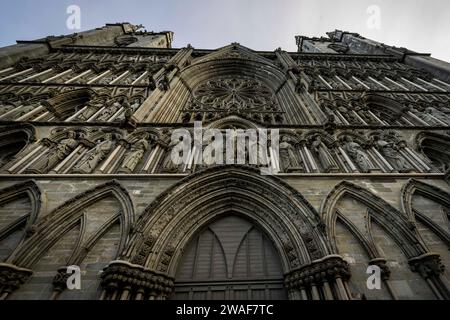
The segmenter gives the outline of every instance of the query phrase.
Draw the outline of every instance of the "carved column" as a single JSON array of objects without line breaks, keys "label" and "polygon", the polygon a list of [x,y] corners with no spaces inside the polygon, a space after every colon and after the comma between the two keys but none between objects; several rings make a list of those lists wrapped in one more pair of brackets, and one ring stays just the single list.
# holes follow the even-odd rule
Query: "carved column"
[{"label": "carved column", "polygon": [[16,290],[29,279],[33,272],[27,269],[21,268],[12,264],[0,263],[0,300],[5,300],[10,294]]},{"label": "carved column", "polygon": [[390,272],[389,268],[386,263],[386,259],[382,258],[376,258],[369,261],[369,265],[375,265],[379,267],[381,272],[381,280],[383,281],[392,297],[395,300],[399,299],[398,298],[391,285],[390,284],[389,280],[390,276]]},{"label": "carved column", "polygon": [[441,261],[439,254],[433,253],[427,253],[420,256],[412,258],[408,262],[413,272],[417,272],[426,280],[430,287],[433,291],[437,298],[443,300],[450,299],[450,294],[449,285],[446,279],[442,275],[445,268]]},{"label": "carved column", "polygon": [[57,273],[54,278],[52,283],[53,285],[53,291],[50,300],[56,300],[60,296],[62,292],[66,290],[67,286],[67,281],[70,277],[70,273],[67,273],[67,267],[62,267],[58,269]]},{"label": "carved column", "polygon": [[135,265],[125,261],[113,261],[104,270],[101,276],[102,279],[101,284],[105,292],[101,297],[106,300],[157,300],[164,300],[168,298],[173,291],[174,283],[174,279],[162,273],[147,269],[140,265]]},{"label": "carved column", "polygon": [[[344,285],[350,276],[350,273],[348,263],[342,259],[339,255],[330,255],[318,260],[316,260],[293,271],[286,276],[285,284],[288,290],[292,292],[294,290],[300,293],[299,298],[303,299],[322,300],[320,299],[331,300],[335,299],[340,300],[348,300],[349,298]],[[333,295],[333,287],[337,296]]]},{"label": "carved column", "polygon": [[191,55],[193,50],[194,49],[190,46],[182,49],[173,57],[170,60],[163,68],[154,75],[153,81],[156,86],[155,90],[153,90],[149,97],[143,102],[139,108],[133,115],[130,120],[131,123],[138,123],[144,121],[150,115],[151,111],[155,109],[156,105],[160,99],[163,94],[171,87],[171,83],[174,79],[178,71],[187,61]]},{"label": "carved column", "polygon": [[[301,84],[300,69],[299,67],[292,58],[286,51],[280,50],[276,50],[275,53],[283,68],[286,71],[288,84],[293,88],[293,92],[299,91],[299,89],[303,85]],[[295,94],[294,98],[301,110],[301,115],[298,115],[299,119],[304,119],[309,123],[314,124],[319,122],[321,118],[325,118],[323,112],[318,108],[313,110],[315,114],[317,119],[314,118],[307,109],[297,94]],[[293,110],[289,112],[296,112],[296,110]]]}]

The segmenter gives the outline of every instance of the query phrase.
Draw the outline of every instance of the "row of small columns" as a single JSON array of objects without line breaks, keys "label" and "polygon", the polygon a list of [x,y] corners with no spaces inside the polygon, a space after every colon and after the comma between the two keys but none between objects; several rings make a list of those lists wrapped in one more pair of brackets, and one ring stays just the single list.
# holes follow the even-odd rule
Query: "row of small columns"
[{"label": "row of small columns", "polygon": [[[420,85],[409,80],[403,77],[399,77],[404,83],[402,84],[397,81],[388,77],[384,77],[389,83],[394,85],[392,89],[388,87],[379,81],[368,75],[367,79],[372,80],[372,85],[374,84],[387,91],[396,90],[412,91],[403,85],[403,84],[407,84],[414,88],[417,90],[428,92],[429,90]],[[424,80],[420,78],[415,78],[423,84],[443,92],[446,92],[447,90],[433,83]],[[318,75],[318,77],[325,86],[329,89],[340,89],[338,88],[334,88],[330,82],[325,79],[322,75]],[[346,88],[350,90],[354,89],[346,82],[340,77],[334,74],[334,79],[343,84]],[[354,76],[351,76],[351,79],[355,81],[364,87],[369,90],[370,88],[364,81]],[[439,85],[443,83],[439,81]],[[331,77],[333,75],[328,75]],[[436,78],[432,80],[437,80]]]},{"label": "row of small columns", "polygon": [[4,263],[0,263],[0,300],[6,300],[10,294],[16,290],[30,278],[33,272],[31,270],[23,268],[10,264]]},{"label": "row of small columns", "polygon": [[347,287],[347,281],[350,277],[350,273],[348,264],[340,255],[330,255],[310,263],[290,272],[285,279],[285,284],[291,300],[348,300],[352,298]]},{"label": "row of small columns", "polygon": [[[40,71],[17,81],[18,83],[22,83],[36,79],[45,75],[56,71],[56,69],[51,68],[43,71]],[[70,68],[68,69],[53,75],[48,78],[42,80],[41,83],[49,83],[69,74],[72,72],[76,72],[74,69]],[[13,79],[17,77],[30,74],[35,68],[29,68],[0,78],[0,81],[4,81]],[[68,84],[73,82],[83,77],[85,77],[95,72],[90,69],[82,72],[78,74],[74,74],[71,78],[63,82],[64,84]],[[111,74],[113,72],[110,70],[106,70],[86,81],[87,84],[91,84],[95,83],[99,81],[103,78]],[[111,81],[107,84],[113,85],[120,81],[125,79],[132,74],[128,70],[119,74]],[[148,73],[148,71],[143,71],[132,83],[132,85],[138,85],[144,78]],[[2,71],[9,71],[13,68],[9,68]]]},{"label": "row of small columns", "polygon": [[112,261],[104,270],[101,276],[101,285],[103,289],[99,300],[166,300],[172,293],[174,285],[174,280],[166,275],[152,270],[147,269],[140,265],[136,265],[123,261]]}]

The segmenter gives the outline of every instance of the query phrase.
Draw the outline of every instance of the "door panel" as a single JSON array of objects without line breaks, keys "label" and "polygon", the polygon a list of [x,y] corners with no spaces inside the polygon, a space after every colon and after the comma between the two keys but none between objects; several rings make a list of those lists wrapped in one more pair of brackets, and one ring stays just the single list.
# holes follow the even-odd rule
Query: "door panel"
[{"label": "door panel", "polygon": [[186,248],[176,275],[175,292],[173,299],[209,299],[217,300],[240,299],[246,300],[287,299],[283,283],[283,273],[278,253],[269,239],[256,227],[251,223],[237,216],[227,216],[211,224],[196,236]]}]

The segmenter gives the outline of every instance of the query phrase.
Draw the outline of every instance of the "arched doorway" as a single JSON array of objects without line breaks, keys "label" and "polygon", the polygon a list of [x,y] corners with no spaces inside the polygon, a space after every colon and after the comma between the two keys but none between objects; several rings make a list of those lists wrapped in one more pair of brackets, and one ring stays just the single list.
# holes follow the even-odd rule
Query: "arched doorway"
[{"label": "arched doorway", "polygon": [[239,216],[232,214],[215,221],[198,233],[189,243],[183,253],[175,278],[175,287],[173,299],[218,300],[246,299],[251,300],[270,300],[287,299],[287,295],[283,285],[283,274],[281,261],[279,255],[271,241],[259,228],[249,221],[244,219]]}]

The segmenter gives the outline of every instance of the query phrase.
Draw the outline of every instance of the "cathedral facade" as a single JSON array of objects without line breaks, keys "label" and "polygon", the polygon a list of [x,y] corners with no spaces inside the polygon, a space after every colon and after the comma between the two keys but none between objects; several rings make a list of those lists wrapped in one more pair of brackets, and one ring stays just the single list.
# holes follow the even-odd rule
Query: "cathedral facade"
[{"label": "cathedral facade", "polygon": [[[187,47],[172,49],[173,32],[149,32],[129,23],[119,23],[72,35],[24,41],[0,50],[0,299],[100,299],[104,300],[235,299],[347,300],[360,299],[450,299],[450,190],[448,182],[450,159],[450,64],[420,53],[379,43],[353,33],[336,30],[321,38],[297,36],[298,52],[254,51],[236,42],[215,50]],[[238,144],[234,132],[274,132],[256,153],[244,134],[242,158],[235,157]],[[199,123],[201,140],[183,153],[184,162],[175,162],[180,131],[195,136]],[[221,135],[231,134],[223,162],[217,162],[218,151],[207,147]],[[78,267],[82,288],[68,288],[68,281]],[[208,129],[216,138],[205,136]]]}]

